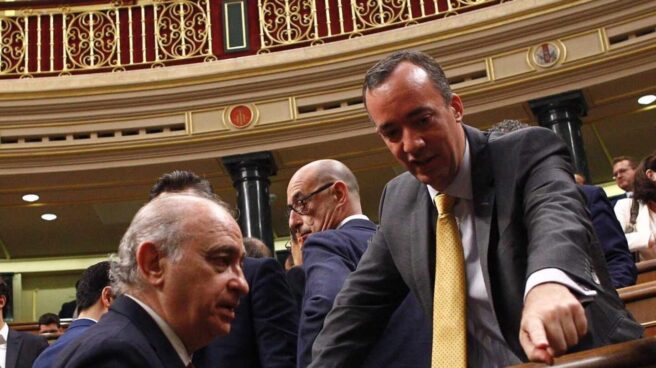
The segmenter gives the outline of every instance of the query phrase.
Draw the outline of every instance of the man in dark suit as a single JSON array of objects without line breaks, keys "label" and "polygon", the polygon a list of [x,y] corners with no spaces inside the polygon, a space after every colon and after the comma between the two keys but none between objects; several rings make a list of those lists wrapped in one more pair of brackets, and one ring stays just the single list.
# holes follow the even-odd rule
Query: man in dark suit
[{"label": "man in dark suit", "polygon": [[112,286],[120,295],[100,321],[62,351],[54,367],[172,367],[183,368],[189,366],[193,352],[208,344],[215,336],[229,334],[240,297],[249,291],[242,269],[244,250],[241,233],[229,210],[216,201],[191,195],[173,194],[151,200],[137,212],[119,246],[118,254],[111,260],[111,274]]},{"label": "man in dark suit", "polygon": [[579,186],[585,194],[587,206],[591,219],[604,254],[612,284],[616,288],[620,288],[636,284],[637,274],[637,268],[629,250],[627,241],[623,231],[614,213],[613,208],[605,193],[601,188],[590,185]]},{"label": "man in dark suit", "polygon": [[43,337],[24,332],[20,332],[9,328],[7,324],[4,320],[4,307],[7,303],[9,290],[4,280],[0,277],[0,348],[4,354],[0,354],[0,367],[9,368],[31,368],[34,361],[37,357],[48,345],[47,340]]},{"label": "man in dark suit", "polygon": [[[569,352],[640,337],[643,331],[625,310],[611,283],[580,193],[574,183],[566,147],[556,135],[544,128],[530,128],[498,137],[485,134],[462,123],[464,110],[461,99],[451,91],[441,67],[430,57],[422,53],[405,51],[392,54],[368,71],[364,86],[365,107],[390,152],[409,170],[387,184],[381,200],[381,215],[379,228],[357,269],[346,281],[314,345],[312,367],[358,366],[362,355],[381,331],[381,326],[400,302],[402,293],[409,289],[419,300],[427,316],[441,315],[433,304],[446,302],[433,294],[434,284],[449,289],[435,278],[436,264],[446,262],[436,250],[435,235],[450,240],[436,246],[459,243],[465,281],[466,317],[458,332],[466,329],[465,354],[452,357],[458,366],[502,366],[526,360],[552,362],[554,357]],[[439,194],[457,200],[453,210],[443,213],[450,225],[457,222],[456,238],[436,226],[437,212],[432,200]],[[434,338],[433,353],[455,345],[456,340]],[[433,334],[441,337],[446,323]]]},{"label": "man in dark suit", "polygon": [[[377,227],[362,213],[357,181],[352,172],[342,163],[334,160],[320,160],[309,163],[297,171],[290,180],[287,191],[291,236],[295,241],[291,251],[302,250],[302,257],[296,257],[295,263],[301,264],[305,274],[305,288],[299,325],[298,356],[298,368],[305,367],[310,363],[312,345],[323,324],[325,316],[331,308],[335,297],[349,274],[355,270]],[[364,361],[363,367],[425,367],[430,360],[430,327],[416,299],[405,292],[404,301],[391,319],[381,339]]]},{"label": "man in dark suit", "polygon": [[[596,234],[604,254],[612,285],[617,288],[634,285],[637,278],[637,270],[622,229],[614,213],[613,208],[602,188],[590,185],[586,185],[584,176],[578,172],[574,176],[576,182],[585,195],[587,208]],[[531,126],[516,120],[505,120],[492,126],[487,132],[505,134],[530,127]]]},{"label": "man in dark suit", "polygon": [[[244,275],[249,285],[250,292],[240,298],[239,305],[235,311],[235,316],[230,333],[225,336],[218,336],[207,346],[194,353],[193,361],[196,368],[232,367],[255,368],[291,368],[295,366],[296,343],[298,323],[298,312],[280,265],[272,258],[257,259],[246,257],[243,264]],[[210,183],[191,172],[178,170],[162,175],[150,191],[150,198],[177,193],[189,194],[207,198],[216,198]]]},{"label": "man in dark suit", "polygon": [[195,353],[193,360],[196,367],[245,367],[295,367],[296,340],[298,323],[297,310],[281,266],[272,258],[248,258],[244,259],[244,272],[251,292],[240,299],[240,304],[235,312],[236,317],[229,335],[216,337],[208,346]]},{"label": "man in dark suit", "polygon": [[109,308],[113,299],[109,277],[109,261],[102,261],[87,268],[84,272],[81,279],[76,283],[76,305],[78,305],[80,310],[79,317],[72,322],[64,334],[38,356],[32,368],[48,368],[52,367],[58,355],[71,343],[81,335],[90,327],[96,324],[104,314],[108,312]]}]

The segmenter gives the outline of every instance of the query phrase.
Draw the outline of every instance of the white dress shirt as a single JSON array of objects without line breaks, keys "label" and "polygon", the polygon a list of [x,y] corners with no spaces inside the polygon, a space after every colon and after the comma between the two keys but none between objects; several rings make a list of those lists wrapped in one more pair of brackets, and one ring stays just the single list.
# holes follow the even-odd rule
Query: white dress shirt
[{"label": "white dress shirt", "polygon": [[6,360],[8,332],[8,324],[3,322],[3,325],[1,329],[0,327],[0,368],[5,368],[6,366]]},{"label": "white dress shirt", "polygon": [[347,217],[343,219],[337,227],[338,230],[340,228],[349,221],[357,219],[368,220],[370,219],[365,215],[361,214],[355,214],[357,215],[352,215]]},{"label": "white dress shirt", "polygon": [[187,351],[183,343],[177,335],[172,329],[154,310],[144,303],[135,297],[126,293],[125,295],[133,300],[143,308],[155,321],[173,347],[183,363],[185,367],[190,364],[192,360],[191,355]]},{"label": "white dress shirt", "polygon": [[[630,251],[634,252],[639,251],[643,260],[656,258],[656,249],[649,248],[649,242],[653,240],[656,235],[656,213],[649,210],[649,207],[643,202],[639,200],[639,209],[635,225],[635,231],[630,233],[625,234]],[[614,208],[615,214],[622,228],[625,229],[630,222],[630,215],[633,199],[628,198],[618,200]]]},{"label": "white dress shirt", "polygon": [[[466,266],[467,284],[467,297],[468,363],[469,367],[501,367],[521,362],[505,341],[490,301],[489,292],[486,288],[476,240],[471,173],[471,163],[468,140],[466,140],[463,158],[459,169],[452,183],[444,190],[445,194],[458,199],[454,207],[454,212],[461,236]],[[525,295],[534,287],[542,283],[551,282],[557,282],[565,285],[585,296],[592,297],[597,292],[585,290],[577,284],[562,271],[557,269],[542,269],[530,275],[526,284]],[[429,196],[432,200],[439,191],[428,185]]]}]

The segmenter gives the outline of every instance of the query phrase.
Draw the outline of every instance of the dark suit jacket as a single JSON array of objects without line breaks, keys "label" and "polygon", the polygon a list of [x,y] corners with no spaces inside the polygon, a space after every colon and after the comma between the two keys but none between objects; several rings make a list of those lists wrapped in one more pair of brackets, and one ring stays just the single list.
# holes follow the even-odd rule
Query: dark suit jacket
[{"label": "dark suit jacket", "polygon": [[[503,336],[513,352],[522,360],[527,360],[518,339],[526,277],[542,268],[560,268],[576,282],[599,293],[586,308],[588,332],[570,352],[641,337],[643,330],[629,315],[611,284],[602,254],[584,206],[583,199],[574,182],[566,146],[553,132],[542,128],[528,128],[493,139],[476,129],[464,126],[469,144],[476,239],[485,283]],[[432,316],[434,267],[431,255],[434,250],[434,207],[426,187],[409,173],[404,173],[387,184],[381,200],[381,219],[380,226],[358,268],[347,280],[315,344],[313,367],[358,367],[362,355],[380,331],[380,321],[386,321],[402,299],[401,291],[410,289],[419,300],[429,320]]]},{"label": "dark suit jacket", "polygon": [[296,301],[298,312],[299,316],[302,305],[302,303],[305,287],[305,272],[301,266],[294,266],[286,272],[286,278],[295,301]]},{"label": "dark suit jacket", "polygon": [[595,186],[588,185],[584,185],[580,187],[583,191],[587,201],[587,205],[597,236],[602,247],[612,283],[615,288],[619,288],[634,285],[637,278],[637,269],[632,256],[628,248],[628,244],[622,228],[605,193],[602,189]]},{"label": "dark suit jacket", "polygon": [[298,322],[298,311],[281,266],[272,258],[244,258],[244,273],[251,291],[240,299],[240,303],[235,312],[236,317],[231,326],[229,335],[217,337],[206,347],[194,353],[193,362],[197,368],[235,367],[246,368],[273,367],[295,367],[296,345]]},{"label": "dark suit jacket", "polygon": [[98,323],[90,327],[78,338],[73,341],[59,354],[53,367],[64,367],[68,368],[83,367],[95,368],[103,367],[110,368],[123,367],[141,368],[145,367],[154,368],[184,368],[185,366],[171,344],[156,323],[144,309],[127,296],[119,296],[112,305],[108,313],[104,315]]},{"label": "dark suit jacket", "polygon": [[54,363],[59,353],[61,353],[65,347],[73,341],[85,331],[89,327],[95,324],[95,322],[89,319],[79,319],[72,322],[64,334],[58,338],[55,342],[42,352],[36,360],[31,368],[50,368]]},{"label": "dark suit jacket", "polygon": [[48,347],[48,342],[44,337],[25,332],[21,332],[10,329],[8,331],[7,339],[6,362],[6,368],[31,368],[34,361],[42,351]]},{"label": "dark suit jacket", "polygon": [[[298,368],[306,367],[310,363],[312,346],[323,325],[325,317],[330,310],[336,297],[348,275],[355,270],[377,227],[370,221],[358,219],[346,222],[340,229],[317,232],[308,237],[303,246],[303,265],[306,275],[306,281],[299,330],[298,357]],[[363,356],[364,362],[363,367],[427,367],[430,363],[431,338],[430,319],[426,319],[416,299],[406,291],[402,297],[406,299],[387,323],[382,323],[381,328],[388,328],[380,333],[381,338],[370,353]]]}]

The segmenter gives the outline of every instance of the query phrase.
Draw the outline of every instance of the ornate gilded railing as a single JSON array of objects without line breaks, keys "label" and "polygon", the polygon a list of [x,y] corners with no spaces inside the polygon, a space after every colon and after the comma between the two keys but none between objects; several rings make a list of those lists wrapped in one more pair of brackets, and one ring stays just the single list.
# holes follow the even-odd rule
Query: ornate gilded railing
[{"label": "ornate gilded railing", "polygon": [[159,67],[172,64],[207,61],[332,41],[456,14],[473,9],[502,2],[502,0],[259,0],[115,0],[108,4],[55,8],[18,9],[0,12],[0,78],[30,77],[100,71],[119,71],[137,68]]},{"label": "ornate gilded railing", "polygon": [[158,67],[172,62],[191,59],[216,60],[212,47],[212,10],[219,2],[210,0],[180,0],[175,1],[163,1],[131,6],[100,7],[78,11],[68,8],[53,10],[35,10],[19,11],[20,15],[0,17],[0,75],[28,77],[37,75],[68,74],[72,72],[109,69],[115,71],[141,66]]},{"label": "ornate gilded railing", "polygon": [[455,15],[472,9],[503,2],[503,0],[258,0],[261,52],[267,52],[272,49],[307,43],[314,44],[342,38],[358,36],[381,29],[412,24],[422,21]]}]

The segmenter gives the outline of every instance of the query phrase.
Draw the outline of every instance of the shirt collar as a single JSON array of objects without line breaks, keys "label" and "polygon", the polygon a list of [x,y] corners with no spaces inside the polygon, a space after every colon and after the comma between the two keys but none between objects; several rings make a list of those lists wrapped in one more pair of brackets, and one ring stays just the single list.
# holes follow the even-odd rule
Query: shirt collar
[{"label": "shirt collar", "polygon": [[337,228],[338,229],[342,227],[344,225],[349,221],[357,219],[369,220],[369,219],[366,215],[360,214],[356,214],[347,217],[341,221]]},{"label": "shirt collar", "polygon": [[182,361],[185,367],[193,360],[187,351],[184,345],[180,339],[168,324],[151,308],[149,306],[133,296],[128,294],[124,294],[133,300],[143,308],[155,321],[169,341]]},{"label": "shirt collar", "polygon": [[[444,193],[452,197],[470,200],[473,198],[472,192],[471,173],[471,161],[468,140],[465,136],[465,146],[462,160],[454,179],[444,191]],[[438,191],[430,185],[427,185],[431,200],[438,194]]]},{"label": "shirt collar", "polygon": [[0,342],[0,345],[6,344],[7,343],[8,335],[8,324],[5,322],[3,322],[3,326],[4,327],[0,328],[0,336],[4,337],[2,342]]}]

